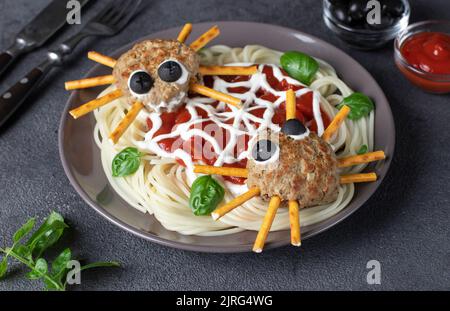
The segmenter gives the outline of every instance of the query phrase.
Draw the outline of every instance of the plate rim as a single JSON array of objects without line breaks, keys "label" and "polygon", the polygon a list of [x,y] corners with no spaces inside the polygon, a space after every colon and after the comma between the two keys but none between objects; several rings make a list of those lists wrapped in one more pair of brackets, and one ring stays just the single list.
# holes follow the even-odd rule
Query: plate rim
[{"label": "plate rim", "polygon": [[[251,244],[216,246],[191,244],[175,241],[160,237],[152,233],[144,232],[117,218],[93,201],[78,182],[72,172],[68,161],[64,153],[63,143],[64,139],[65,127],[68,117],[68,112],[73,101],[79,92],[77,91],[71,93],[65,104],[60,121],[58,129],[58,145],[59,155],[64,171],[72,186],[83,200],[85,202],[99,214],[110,222],[124,230],[146,240],[165,246],[183,250],[207,253],[240,253],[251,252]],[[379,93],[387,104],[387,117],[392,125],[391,143],[385,147],[390,149],[390,153],[385,160],[381,169],[382,173],[375,183],[375,187],[372,193],[366,198],[361,203],[358,207],[351,209],[344,209],[340,212],[341,216],[338,220],[327,219],[319,223],[321,225],[307,232],[302,237],[302,241],[326,231],[340,223],[362,207],[378,190],[384,179],[388,174],[395,151],[396,141],[396,135],[395,122],[390,104],[383,90],[373,76],[369,73],[367,69],[363,66],[351,56],[332,44],[313,35],[294,29],[273,24],[243,21],[217,21],[215,22],[208,22],[194,23],[192,27],[210,27],[214,25],[225,28],[227,24],[238,24],[272,28],[279,31],[311,38],[316,42],[326,46],[331,46],[340,53],[343,54],[354,63],[363,71],[372,78]],[[154,36],[159,33],[175,31],[179,30],[181,26],[165,29],[143,36],[112,51],[109,55],[113,55],[118,54],[120,50],[129,45],[133,45],[141,41]],[[273,241],[265,247],[265,250],[272,249],[288,245],[291,242],[287,239],[285,240]],[[95,63],[86,73],[83,78],[91,76],[93,72],[104,66]],[[285,231],[289,232],[289,230],[280,230]],[[124,200],[131,207],[128,203]]]}]

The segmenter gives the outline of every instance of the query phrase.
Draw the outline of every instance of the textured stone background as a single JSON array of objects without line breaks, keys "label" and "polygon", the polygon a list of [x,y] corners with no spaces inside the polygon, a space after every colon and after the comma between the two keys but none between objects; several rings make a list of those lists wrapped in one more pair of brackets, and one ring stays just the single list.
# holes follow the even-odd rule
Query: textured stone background
[{"label": "textured stone background", "polygon": [[[119,260],[124,268],[92,271],[83,275],[83,283],[75,289],[92,290],[264,290],[375,290],[450,289],[450,197],[449,96],[437,96],[426,94],[410,85],[394,67],[392,46],[376,52],[362,52],[349,49],[328,32],[321,18],[321,0],[260,0],[256,1],[206,0],[146,0],[147,7],[127,29],[116,37],[86,42],[70,63],[47,80],[46,85],[20,112],[22,116],[0,133],[0,244],[5,245],[17,226],[30,216],[37,215],[40,220],[52,210],[61,211],[73,228],[65,239],[79,258],[90,260]],[[321,38],[343,49],[370,71],[386,93],[394,113],[397,131],[397,149],[390,173],[376,194],[353,216],[329,231],[305,242],[300,250],[288,246],[261,254],[207,254],[182,251],[157,245],[131,235],[103,219],[83,202],[70,185],[63,171],[58,155],[57,130],[62,110],[69,95],[62,88],[64,81],[82,76],[92,64],[82,56],[87,47],[108,52],[149,33],[183,24],[187,21],[198,22],[215,20],[243,20],[270,23],[298,29]],[[49,0],[1,0],[0,5],[0,49],[6,49],[15,34],[47,4]],[[412,0],[414,21],[437,18],[450,20],[450,2],[438,0]],[[13,264],[8,278],[0,283],[0,290],[39,290],[41,286],[22,277],[23,268]],[[41,49],[23,59],[8,78],[0,81],[2,91],[38,63],[46,51]],[[375,258],[382,263],[382,285],[370,286],[366,283],[366,262]],[[95,1],[82,17],[87,18],[106,2]],[[76,29],[67,29],[53,43],[67,36]]]}]

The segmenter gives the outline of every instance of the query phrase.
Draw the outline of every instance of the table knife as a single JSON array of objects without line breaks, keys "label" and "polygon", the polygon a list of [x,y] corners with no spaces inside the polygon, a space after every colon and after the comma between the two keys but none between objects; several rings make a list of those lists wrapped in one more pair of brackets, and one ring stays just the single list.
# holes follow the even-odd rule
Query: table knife
[{"label": "table knife", "polygon": [[88,37],[95,36],[112,36],[123,30],[140,9],[142,1],[140,0],[127,1],[119,0],[111,0],[108,4],[77,33],[72,36],[49,51],[46,57],[41,64],[36,67],[10,88],[0,95],[0,129],[13,113],[21,106],[37,87],[40,83],[55,67],[59,67],[63,65],[65,61],[78,45],[81,41]]},{"label": "table knife", "polygon": [[[68,11],[68,0],[53,0],[50,4],[35,17],[28,25],[24,27],[16,37],[13,45],[4,52],[0,54],[0,76],[4,73],[9,66],[22,54],[29,52],[41,46],[60,29],[66,24]],[[80,7],[84,6],[90,0],[76,0],[80,3]]]}]

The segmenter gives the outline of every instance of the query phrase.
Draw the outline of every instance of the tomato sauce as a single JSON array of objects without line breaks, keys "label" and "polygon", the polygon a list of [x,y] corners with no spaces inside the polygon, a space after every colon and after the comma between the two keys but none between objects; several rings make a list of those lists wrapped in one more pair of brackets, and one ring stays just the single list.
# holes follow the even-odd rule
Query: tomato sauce
[{"label": "tomato sauce", "polygon": [[[400,53],[409,65],[424,73],[419,73],[415,72],[397,60],[397,65],[402,72],[412,83],[428,91],[438,93],[443,93],[450,92],[450,35],[444,33],[434,32],[422,32],[412,36],[404,42],[400,49]],[[449,75],[449,77],[443,79],[433,76],[431,75]]]},{"label": "tomato sauce", "polygon": [[[177,142],[181,146],[176,146],[191,154],[192,161],[201,161],[208,165],[213,165],[216,161],[218,157],[209,141],[197,136],[193,136],[188,141],[184,141],[180,144],[180,137],[174,137],[160,140],[158,143],[163,150],[170,152],[174,151],[174,143]],[[228,131],[207,118],[208,115],[206,111],[196,106],[196,111],[200,118],[205,120],[189,127],[205,131],[214,138],[222,149],[227,145],[230,136]],[[170,133],[179,125],[190,121],[191,116],[188,110],[183,105],[175,112],[166,112],[161,114],[162,125],[156,132],[153,137]],[[297,118],[305,124],[310,124],[308,128],[312,131],[317,132],[317,125],[314,119],[313,110],[313,92],[308,92],[296,99],[296,104],[297,108],[296,112]],[[271,87],[278,91],[285,91],[289,89],[298,90],[302,86],[291,85],[284,79],[280,82],[273,74],[272,67],[266,66],[262,69],[266,76],[267,80]],[[243,152],[247,150],[250,137],[249,135],[239,135],[238,140],[233,152],[236,159]],[[286,114],[284,102],[275,111],[271,122],[280,126],[284,123]],[[256,96],[271,102],[274,102],[279,98],[261,88],[256,92]],[[220,78],[228,82],[248,81],[250,76],[224,76]],[[247,159],[243,159],[239,161],[231,164],[226,163],[222,166],[229,167],[235,167],[242,168],[246,167]],[[227,92],[234,93],[246,93],[249,89],[245,87],[230,87]],[[244,184],[246,179],[237,177],[223,177],[227,180],[237,184]],[[259,118],[262,118],[266,108],[262,107],[249,112]],[[330,122],[329,116],[322,111],[322,116],[324,127],[328,126]],[[206,86],[212,87],[213,81],[210,77],[205,77],[204,82]],[[151,120],[147,118],[147,124],[149,131],[153,125]],[[226,124],[233,124],[234,119],[226,120]],[[181,159],[177,159],[178,164],[185,165]],[[252,122],[256,129],[260,124]],[[212,104],[213,106],[218,104],[217,102]]]},{"label": "tomato sauce", "polygon": [[424,32],[412,36],[401,46],[401,53],[410,65],[425,72],[439,74],[450,74],[450,35],[436,32]]}]

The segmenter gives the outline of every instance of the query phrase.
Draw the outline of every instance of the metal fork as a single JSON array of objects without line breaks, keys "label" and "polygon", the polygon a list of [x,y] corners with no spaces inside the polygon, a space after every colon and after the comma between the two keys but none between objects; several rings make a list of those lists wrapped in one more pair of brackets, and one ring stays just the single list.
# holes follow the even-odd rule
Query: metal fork
[{"label": "metal fork", "polygon": [[0,128],[8,119],[36,88],[45,76],[55,67],[62,66],[65,60],[82,40],[90,36],[111,36],[116,34],[125,27],[137,11],[141,3],[141,0],[124,1],[116,0],[111,2],[84,27],[81,31],[62,43],[58,45],[56,49],[49,51],[45,61],[31,71],[24,77],[7,91],[0,96]]}]

